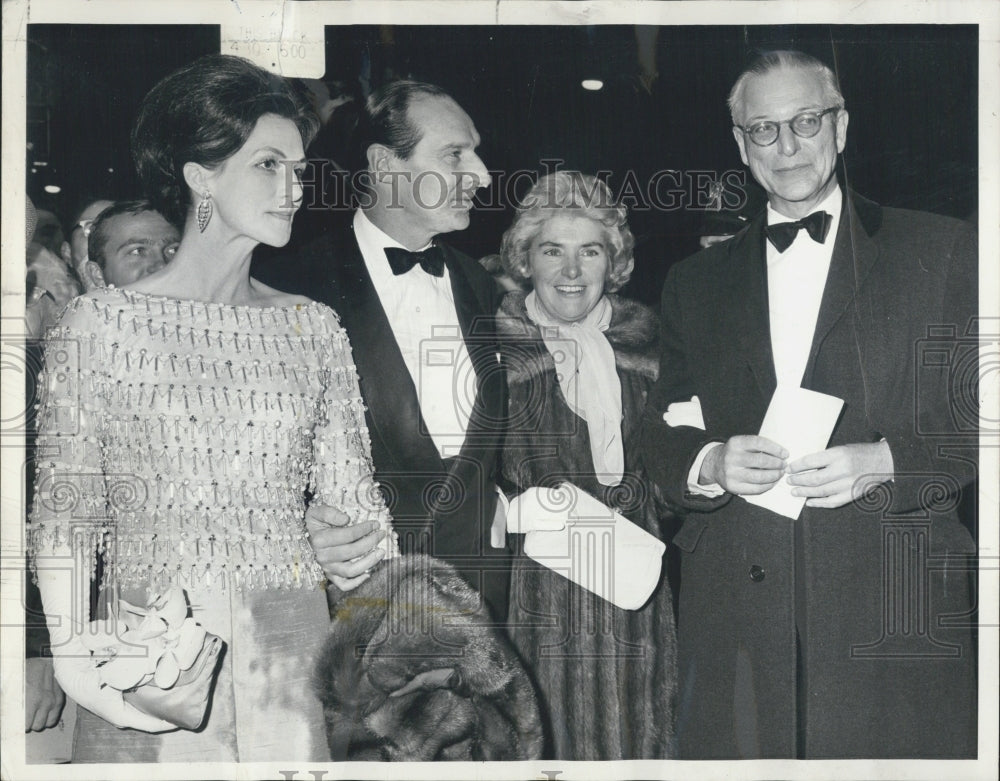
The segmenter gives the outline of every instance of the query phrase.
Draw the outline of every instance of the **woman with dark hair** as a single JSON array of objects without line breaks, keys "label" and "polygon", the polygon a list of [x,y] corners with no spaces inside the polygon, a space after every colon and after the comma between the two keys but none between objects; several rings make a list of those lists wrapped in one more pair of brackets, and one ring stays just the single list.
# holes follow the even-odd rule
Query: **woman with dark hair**
[{"label": "woman with dark hair", "polygon": [[[359,572],[395,549],[383,500],[373,484],[368,435],[349,344],[335,314],[326,306],[267,287],[249,275],[251,252],[258,243],[284,246],[303,195],[299,172],[317,121],[284,80],[236,57],[210,54],[166,77],[143,101],[132,137],[138,172],[154,208],[183,227],[182,241],[169,265],[123,288],[94,290],[69,304],[47,345],[38,441],[40,457],[31,538],[59,683],[81,707],[74,750],[74,762],[329,760],[322,706],[313,691],[312,674],[329,619],[323,573],[305,524],[305,492],[383,539],[382,546],[359,563]],[[105,558],[100,618],[88,616],[88,581],[96,567],[97,551]]]},{"label": "woman with dark hair", "polygon": [[638,428],[646,394],[657,376],[657,317],[644,305],[613,295],[632,274],[634,241],[624,207],[615,203],[608,188],[593,176],[562,170],[539,180],[526,196],[502,242],[501,257],[506,273],[532,291],[507,293],[498,319],[508,374],[510,422],[503,453],[503,475],[513,499],[508,517],[508,531],[518,532],[520,556],[514,567],[508,624],[510,635],[537,684],[548,738],[546,757],[568,760],[653,759],[671,757],[676,684],[674,619],[671,590],[662,570],[661,525],[671,517],[637,459]]}]

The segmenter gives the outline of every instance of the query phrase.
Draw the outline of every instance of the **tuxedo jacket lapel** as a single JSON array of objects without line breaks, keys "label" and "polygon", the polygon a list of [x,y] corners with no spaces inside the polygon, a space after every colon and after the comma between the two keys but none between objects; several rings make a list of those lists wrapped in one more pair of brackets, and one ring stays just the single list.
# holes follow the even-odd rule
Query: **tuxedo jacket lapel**
[{"label": "tuxedo jacket lapel", "polygon": [[474,402],[467,433],[467,441],[473,441],[484,428],[495,428],[502,414],[502,385],[497,381],[502,373],[498,358],[493,301],[489,296],[480,296],[452,249],[442,244],[442,249],[449,274],[456,310],[466,345],[477,379],[477,396]]},{"label": "tuxedo jacket lapel", "polygon": [[813,375],[818,354],[824,342],[832,330],[856,302],[865,280],[878,259],[878,246],[871,236],[877,231],[880,220],[880,210],[878,206],[848,192],[841,215],[840,223],[814,332],[809,356],[802,384],[807,387]]},{"label": "tuxedo jacket lapel", "polygon": [[[504,374],[497,362],[494,316],[496,296],[493,280],[448,246],[442,245],[460,325],[476,371],[478,391],[469,428],[460,457],[443,461],[421,415],[414,385],[351,228],[344,226],[311,245],[300,260],[309,267],[300,278],[320,281],[302,292],[325,302],[337,311],[349,337],[365,403],[376,478],[385,493],[402,552],[426,552],[455,561],[463,578],[483,593],[500,621],[505,615],[510,572],[502,550],[495,555],[489,547],[489,531],[497,500],[493,484],[506,395]],[[484,556],[501,560],[484,569],[479,559]]]},{"label": "tuxedo jacket lapel", "polygon": [[738,330],[744,355],[756,380],[757,386],[765,400],[770,400],[776,386],[776,378],[772,351],[769,320],[766,255],[764,248],[764,225],[767,217],[763,213],[743,232],[731,240],[730,256],[734,270],[733,289],[741,305],[736,310],[740,319]]},{"label": "tuxedo jacket lapel", "polygon": [[443,463],[431,439],[419,432],[427,430],[420,411],[415,385],[404,361],[351,229],[340,248],[334,252],[331,282],[336,309],[350,338],[361,390],[368,410],[368,420],[374,451],[382,456],[375,461],[380,471],[399,470],[441,472]]},{"label": "tuxedo jacket lapel", "polygon": [[[877,205],[849,192],[842,213],[803,381],[805,387],[814,372],[816,358],[825,339],[850,308],[878,257],[877,243],[870,237],[878,230],[881,214]],[[736,273],[734,289],[743,302],[739,332],[745,356],[765,399],[770,399],[776,386],[776,381],[771,344],[764,227],[766,223],[766,212],[757,217],[745,231],[732,239],[730,251]]]},{"label": "tuxedo jacket lapel", "polygon": [[[383,455],[375,463],[384,471],[392,470],[437,473],[444,471],[444,464],[430,436],[420,410],[416,389],[402,356],[353,234],[349,229],[341,247],[334,250],[335,263],[329,277],[333,292],[330,297],[349,335],[366,405],[374,451]],[[496,361],[495,327],[489,300],[483,300],[450,247],[440,245],[447,267],[460,326],[477,376],[477,392],[466,440],[469,445],[486,429],[496,429],[496,423],[502,419],[503,394],[500,368]]]},{"label": "tuxedo jacket lapel", "polygon": [[451,249],[443,245],[439,245],[442,251],[448,273],[457,315],[464,338],[478,379],[482,376],[482,367],[476,357],[483,351],[474,349],[478,346],[474,337],[480,335],[481,327],[480,321],[483,307],[478,304],[474,293],[456,257]]}]

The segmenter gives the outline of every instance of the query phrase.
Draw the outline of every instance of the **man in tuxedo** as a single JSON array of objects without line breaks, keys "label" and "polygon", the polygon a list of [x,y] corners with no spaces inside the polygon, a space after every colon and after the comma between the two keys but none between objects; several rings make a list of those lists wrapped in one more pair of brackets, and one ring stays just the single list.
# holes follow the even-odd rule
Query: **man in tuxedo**
[{"label": "man in tuxedo", "polygon": [[[767,209],[729,241],[709,248],[671,269],[663,290],[661,376],[648,401],[643,449],[647,470],[686,518],[674,541],[682,553],[679,617],[680,702],[677,731],[683,758],[975,757],[976,691],[970,584],[975,544],[955,513],[962,492],[976,478],[976,338],[969,338],[977,307],[977,240],[971,226],[942,216],[880,207],[839,184],[835,169],[846,140],[848,116],[836,77],[824,63],[796,51],[764,54],[741,75],[729,96],[736,140],[743,161],[769,196]],[[844,401],[827,444],[814,452],[788,452],[791,445],[757,435],[776,388],[817,391]],[[805,504],[795,519],[749,501],[784,483]]]},{"label": "man in tuxedo", "polygon": [[[272,261],[260,270],[262,278],[280,288],[306,294],[331,306],[339,315],[351,341],[371,435],[375,475],[387,497],[402,552],[427,552],[452,563],[486,599],[498,620],[505,616],[510,565],[504,552],[491,548],[491,527],[499,505],[494,476],[506,402],[506,387],[496,344],[494,318],[499,302],[494,281],[478,264],[436,237],[468,227],[474,191],[489,184],[489,173],[476,153],[480,138],[471,119],[456,101],[435,85],[402,80],[388,84],[370,97],[356,133],[364,165],[358,208],[348,226],[334,226],[298,253],[294,262]],[[313,534],[327,570],[354,583],[377,560],[376,535],[366,523],[353,527],[335,527]]]}]

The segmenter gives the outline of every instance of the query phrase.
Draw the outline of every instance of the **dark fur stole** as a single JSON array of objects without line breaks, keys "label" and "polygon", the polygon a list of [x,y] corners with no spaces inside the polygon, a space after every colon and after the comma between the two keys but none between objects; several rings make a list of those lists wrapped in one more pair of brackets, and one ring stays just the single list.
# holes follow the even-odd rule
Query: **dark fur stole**
[{"label": "dark fur stole", "polygon": [[[429,761],[434,760],[520,760],[540,758],[542,747],[542,729],[534,690],[509,641],[490,625],[490,617],[478,594],[446,563],[425,555],[406,555],[377,566],[368,580],[352,592],[339,592],[333,607],[334,620],[317,668],[316,689],[323,704],[332,756],[337,760]],[[423,673],[453,669],[446,679],[397,697],[389,696]]]},{"label": "dark fur stole", "polygon": [[[612,294],[607,294],[613,310],[608,330],[604,332],[615,353],[616,364],[620,371],[639,374],[655,382],[658,375],[659,363],[659,321],[654,311],[641,303]],[[504,295],[497,318],[497,328],[503,345],[505,340],[509,343],[528,340],[541,341],[540,329],[528,317],[525,305],[526,293],[515,291]],[[536,370],[554,370],[554,364],[549,356],[541,368],[536,362],[508,361],[508,380],[512,383],[527,381]]]}]

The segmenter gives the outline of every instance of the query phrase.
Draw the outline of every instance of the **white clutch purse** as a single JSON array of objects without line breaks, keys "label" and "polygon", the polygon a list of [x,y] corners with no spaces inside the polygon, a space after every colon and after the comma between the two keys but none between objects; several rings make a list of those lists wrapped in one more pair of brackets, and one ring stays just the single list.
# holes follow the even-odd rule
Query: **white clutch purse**
[{"label": "white clutch purse", "polygon": [[666,544],[619,514],[573,484],[566,482],[552,488],[532,488],[512,499],[508,513],[508,531],[526,534],[524,552],[532,559],[622,609],[635,610],[643,606],[659,582]]}]

